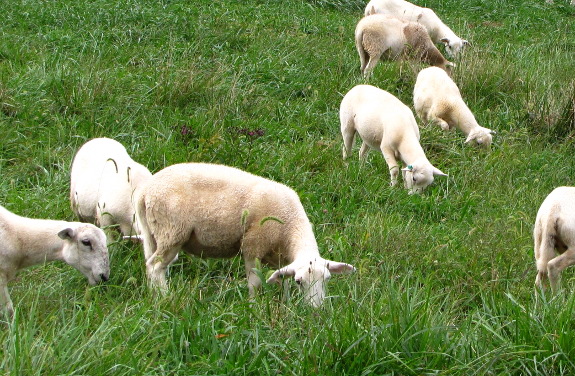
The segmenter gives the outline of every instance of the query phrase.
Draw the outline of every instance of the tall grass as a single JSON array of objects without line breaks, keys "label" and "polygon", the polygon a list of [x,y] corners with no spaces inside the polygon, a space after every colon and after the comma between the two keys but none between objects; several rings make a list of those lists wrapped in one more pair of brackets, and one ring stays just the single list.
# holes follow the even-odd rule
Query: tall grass
[{"label": "tall grass", "polygon": [[[431,162],[450,176],[438,179],[422,196],[409,196],[404,189],[389,186],[388,169],[380,153],[372,151],[362,164],[355,155],[342,162],[338,110],[343,95],[354,85],[367,82],[359,75],[359,60],[353,44],[353,31],[366,3],[357,1],[138,1],[12,2],[0,14],[0,203],[20,215],[74,220],[68,201],[69,167],[75,151],[89,138],[107,136],[122,142],[134,158],[155,172],[176,162],[199,161],[229,164],[290,185],[299,193],[325,257],[355,264],[358,273],[331,278],[326,305],[316,311],[306,306],[293,286],[287,300],[278,287],[266,285],[253,302],[248,299],[242,260],[203,260],[183,255],[169,271],[170,293],[161,299],[148,293],[141,247],[123,242],[110,244],[112,276],[106,286],[89,287],[78,272],[63,264],[48,264],[23,271],[9,287],[17,311],[14,319],[0,327],[0,371],[16,375],[267,374],[410,375],[573,374],[573,271],[563,272],[563,294],[535,299],[531,231],[538,205],[556,185],[574,185],[572,109],[574,68],[572,26],[575,10],[562,2],[429,0],[417,3],[431,7],[458,33],[473,44],[457,62],[454,78],[481,125],[497,130],[491,152],[467,146],[460,132],[445,133],[435,127],[421,127],[421,142]],[[369,83],[381,87],[411,106],[416,66],[379,63]]]}]

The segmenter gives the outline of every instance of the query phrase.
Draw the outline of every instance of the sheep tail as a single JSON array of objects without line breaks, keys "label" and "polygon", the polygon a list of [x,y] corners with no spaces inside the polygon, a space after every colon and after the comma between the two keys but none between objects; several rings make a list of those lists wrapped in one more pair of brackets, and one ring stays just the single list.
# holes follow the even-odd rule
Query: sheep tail
[{"label": "sheep tail", "polygon": [[139,226],[140,232],[140,237],[143,244],[145,257],[147,259],[149,255],[153,254],[157,247],[155,240],[151,232],[147,217],[146,207],[145,196],[142,191],[136,194],[135,210],[136,214],[136,222]]}]

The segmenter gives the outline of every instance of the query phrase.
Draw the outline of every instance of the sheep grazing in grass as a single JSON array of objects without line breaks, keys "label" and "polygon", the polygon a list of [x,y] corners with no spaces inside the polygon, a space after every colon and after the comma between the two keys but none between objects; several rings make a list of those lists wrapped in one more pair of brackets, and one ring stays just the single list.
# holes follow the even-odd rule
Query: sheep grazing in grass
[{"label": "sheep grazing in grass", "polygon": [[411,110],[392,94],[370,85],[358,85],[351,89],[343,98],[340,108],[340,117],[341,131],[344,143],[343,152],[344,159],[350,155],[355,135],[357,132],[363,141],[359,154],[360,159],[364,159],[369,148],[377,149],[381,151],[387,163],[391,177],[391,186],[396,185],[399,172],[398,159],[402,160],[407,167],[402,169],[405,187],[412,193],[420,193],[433,182],[435,176],[447,176],[429,162],[419,142],[420,136],[417,124]]},{"label": "sheep grazing in grass", "polygon": [[466,143],[472,142],[489,148],[492,141],[492,136],[495,132],[478,124],[473,114],[462,99],[460,92],[457,86],[449,76],[441,69],[434,67],[431,67],[421,70],[415,83],[413,97],[415,110],[422,122],[433,122],[438,124],[443,130],[449,130],[455,127],[461,130],[466,136]]},{"label": "sheep grazing in grass", "polygon": [[369,76],[380,59],[393,60],[404,60],[409,58],[442,68],[449,73],[454,64],[445,59],[441,53],[432,42],[425,28],[419,24],[384,15],[375,14],[363,18],[358,22],[355,32],[355,44],[360,57],[361,71],[365,76]]},{"label": "sheep grazing in grass", "polygon": [[306,301],[315,307],[320,306],[325,296],[325,284],[332,274],[351,272],[356,269],[349,264],[327,260],[320,256],[312,228],[297,194],[287,186],[234,168],[221,165],[198,163],[185,163],[170,166],[153,175],[151,179],[137,191],[136,214],[141,227],[147,272],[151,286],[164,291],[168,288],[165,276],[167,267],[180,250],[200,257],[229,258],[242,254],[244,260],[250,296],[254,296],[256,291],[261,285],[261,280],[254,271],[258,260],[272,266],[281,268],[273,273],[267,283],[280,282],[281,277],[293,277],[303,291]]},{"label": "sheep grazing in grass", "polygon": [[[93,223],[101,227],[107,228],[114,225],[118,225],[120,232],[127,237],[140,232],[136,223],[134,223],[135,213],[133,202],[133,194],[136,187],[144,182],[152,176],[148,169],[131,158],[122,144],[109,138],[96,138],[85,143],[78,151],[72,163],[71,174],[70,200],[72,209],[81,221]],[[111,239],[111,231],[106,231]]]},{"label": "sheep grazing in grass", "polygon": [[109,276],[109,261],[105,235],[103,231],[92,224],[41,219],[33,219],[19,216],[0,206],[0,305],[5,308],[9,316],[13,315],[13,305],[8,292],[7,283],[15,277],[18,271],[30,266],[56,260],[64,261],[85,275],[91,285],[108,280]]},{"label": "sheep grazing in grass", "polygon": [[558,187],[551,192],[542,203],[537,214],[534,229],[534,252],[537,268],[537,276],[534,284],[543,290],[544,282],[548,278],[553,294],[557,292],[559,279],[561,271],[575,263],[575,187]]},{"label": "sheep grazing in grass", "polygon": [[418,6],[403,0],[371,0],[367,5],[365,9],[365,16],[376,14],[381,14],[395,17],[422,24],[426,29],[431,39],[435,43],[444,43],[447,54],[451,57],[456,57],[469,42],[459,37],[446,25],[441,20],[432,9]]}]

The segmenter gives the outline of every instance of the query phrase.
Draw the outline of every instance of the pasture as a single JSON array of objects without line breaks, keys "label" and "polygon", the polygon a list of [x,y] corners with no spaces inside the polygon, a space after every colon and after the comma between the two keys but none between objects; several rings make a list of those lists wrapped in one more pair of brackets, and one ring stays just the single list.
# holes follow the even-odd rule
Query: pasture
[{"label": "pasture", "polygon": [[[204,260],[182,255],[169,271],[170,293],[161,299],[148,292],[142,248],[125,241],[110,244],[111,276],[106,284],[90,287],[80,273],[65,264],[49,264],[25,270],[8,286],[16,311],[13,322],[0,321],[0,373],[16,375],[312,375],[558,375],[575,373],[575,274],[569,269],[562,274],[563,293],[536,299],[532,231],[538,206],[554,187],[575,184],[574,136],[575,72],[574,8],[565,0],[487,1],[473,0],[419,0],[417,4],[431,7],[457,34],[473,43],[455,63],[454,79],[479,123],[497,132],[490,152],[466,145],[462,134],[420,124],[421,142],[429,160],[450,177],[438,177],[423,195],[408,195],[402,184],[390,188],[388,170],[381,153],[372,150],[364,163],[358,162],[359,142],[344,163],[338,113],[342,96],[356,84],[364,83],[352,34],[367,2],[355,0],[223,0],[15,1],[4,3],[0,21],[0,203],[12,212],[29,217],[75,220],[69,202],[70,165],[76,149],[93,137],[110,137],[122,143],[133,158],[155,172],[172,164],[190,161],[223,163],[284,183],[297,191],[312,223],[323,257],[356,265],[357,273],[333,277],[328,286],[329,298],[320,310],[305,306],[294,282],[287,302],[278,286],[266,284],[253,303],[249,302],[242,259]],[[414,81],[421,65],[379,62],[368,82],[393,94],[411,107]],[[261,265],[262,278],[272,271]]]}]

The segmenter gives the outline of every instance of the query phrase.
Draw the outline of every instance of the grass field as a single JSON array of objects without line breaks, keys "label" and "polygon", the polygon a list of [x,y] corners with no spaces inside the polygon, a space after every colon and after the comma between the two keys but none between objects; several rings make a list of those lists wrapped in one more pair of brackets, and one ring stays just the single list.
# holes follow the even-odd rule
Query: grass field
[{"label": "grass field", "polygon": [[[203,260],[182,255],[169,272],[170,294],[158,299],[147,290],[142,248],[123,241],[110,245],[111,281],[91,288],[81,274],[65,264],[54,263],[25,270],[8,286],[17,311],[13,321],[0,323],[0,372],[9,375],[314,375],[566,375],[575,373],[575,273],[563,272],[563,293],[535,300],[532,228],[539,205],[555,186],[575,184],[573,103],[575,99],[574,9],[564,0],[549,4],[542,0],[423,0],[416,3],[433,8],[455,32],[473,44],[457,62],[454,79],[481,125],[497,131],[491,152],[468,146],[460,132],[444,133],[437,127],[421,127],[421,142],[430,161],[450,177],[437,179],[422,196],[408,195],[404,188],[390,187],[388,169],[380,153],[372,151],[364,164],[357,161],[358,144],[351,159],[342,161],[338,111],[343,94],[363,82],[352,35],[366,2],[355,0],[277,0],[213,1],[155,0],[3,1],[0,25],[0,204],[23,216],[75,220],[68,201],[70,163],[77,148],[91,138],[105,136],[123,142],[132,157],[155,172],[174,163],[197,161],[227,164],[287,184],[300,194],[324,257],[356,265],[357,274],[332,277],[325,306],[315,310],[304,305],[294,285],[291,299],[284,301],[278,287],[266,285],[253,304],[249,302],[242,260]],[[418,66],[380,63],[369,81],[412,106],[412,91]]]}]

